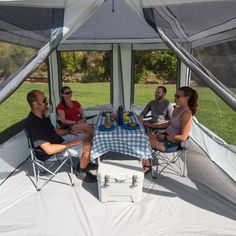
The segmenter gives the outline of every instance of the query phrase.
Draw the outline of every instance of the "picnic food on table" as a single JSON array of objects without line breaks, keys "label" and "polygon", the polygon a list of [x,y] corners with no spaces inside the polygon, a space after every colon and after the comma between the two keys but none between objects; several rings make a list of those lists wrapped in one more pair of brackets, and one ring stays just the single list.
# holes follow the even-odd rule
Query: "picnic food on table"
[{"label": "picnic food on table", "polygon": [[106,128],[111,128],[111,124],[105,123],[104,126]]},{"label": "picnic food on table", "polygon": [[134,127],[138,124],[134,122],[131,122],[127,124],[130,125],[128,126]]},{"label": "picnic food on table", "polygon": [[126,122],[130,121],[129,120],[129,116],[127,112],[125,113],[124,113],[123,117],[123,121]]}]

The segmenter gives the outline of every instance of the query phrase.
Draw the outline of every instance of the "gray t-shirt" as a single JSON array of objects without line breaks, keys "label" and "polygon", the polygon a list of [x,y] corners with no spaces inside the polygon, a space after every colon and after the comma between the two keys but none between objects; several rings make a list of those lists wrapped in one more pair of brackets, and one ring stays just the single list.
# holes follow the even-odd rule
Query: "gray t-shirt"
[{"label": "gray t-shirt", "polygon": [[151,110],[151,114],[152,118],[157,119],[160,115],[165,117],[166,120],[169,120],[174,109],[172,105],[168,100],[164,99],[162,100],[154,100],[150,101],[141,113],[140,115],[143,115],[145,117]]}]

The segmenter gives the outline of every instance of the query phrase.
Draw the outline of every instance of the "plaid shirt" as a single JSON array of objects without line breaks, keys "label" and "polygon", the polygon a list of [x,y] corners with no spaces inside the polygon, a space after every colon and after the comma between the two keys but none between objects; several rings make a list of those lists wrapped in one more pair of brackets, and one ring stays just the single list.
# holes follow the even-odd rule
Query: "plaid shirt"
[{"label": "plaid shirt", "polygon": [[132,113],[129,119],[134,122],[138,123],[140,125],[139,129],[129,130],[125,129],[121,126],[117,126],[117,123],[114,123],[115,129],[111,131],[100,131],[99,128],[100,125],[105,123],[105,117],[102,116],[102,113],[100,113],[95,130],[95,134],[93,139],[93,143],[91,153],[91,160],[93,160],[107,152],[111,151],[121,153],[140,158],[145,159],[152,158],[151,154],[152,152],[149,141],[144,129],[140,123],[135,113]]}]

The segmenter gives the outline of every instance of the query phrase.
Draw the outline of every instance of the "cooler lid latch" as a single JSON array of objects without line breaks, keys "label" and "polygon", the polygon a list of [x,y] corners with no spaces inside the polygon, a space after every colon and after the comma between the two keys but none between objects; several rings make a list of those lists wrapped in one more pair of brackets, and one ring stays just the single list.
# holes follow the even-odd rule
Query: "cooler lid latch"
[{"label": "cooler lid latch", "polygon": [[135,186],[137,185],[138,180],[138,176],[137,175],[133,175],[132,180],[132,185]]},{"label": "cooler lid latch", "polygon": [[110,178],[110,176],[109,175],[105,175],[104,180],[104,187],[105,187],[109,186],[109,183],[108,185]]}]

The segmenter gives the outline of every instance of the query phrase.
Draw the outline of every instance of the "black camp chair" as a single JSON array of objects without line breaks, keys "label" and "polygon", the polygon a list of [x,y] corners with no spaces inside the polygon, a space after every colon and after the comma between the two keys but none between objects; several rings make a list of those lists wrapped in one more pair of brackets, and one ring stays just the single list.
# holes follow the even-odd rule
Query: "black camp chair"
[{"label": "black camp chair", "polygon": [[[61,160],[56,159],[49,156],[48,155],[48,159],[44,161],[38,158],[36,153],[41,152],[39,151],[43,152],[40,149],[34,148],[33,144],[31,141],[28,131],[24,129],[27,139],[28,143],[28,148],[30,149],[30,153],[33,169],[35,180],[34,185],[35,183],[36,190],[39,191],[51,180],[52,180],[59,171],[60,170],[65,166],[71,170],[67,171],[70,181],[70,185],[73,186],[74,184],[71,175],[73,175],[73,164],[71,156],[69,156]],[[42,177],[43,174],[45,182],[40,186],[39,182]],[[63,182],[56,181],[56,182],[63,183]]]},{"label": "black camp chair", "polygon": [[[177,151],[173,152],[163,152],[159,150],[153,150],[153,151],[152,155],[153,159],[157,159],[157,164],[155,173],[154,173],[152,161],[151,160],[152,176],[154,178],[156,178],[157,174],[161,174],[164,170],[168,173],[172,173],[179,176],[183,177],[185,176],[186,162],[186,160],[187,140],[190,138],[188,138],[183,142],[179,143]],[[181,159],[182,155],[183,157],[183,162]]]}]

